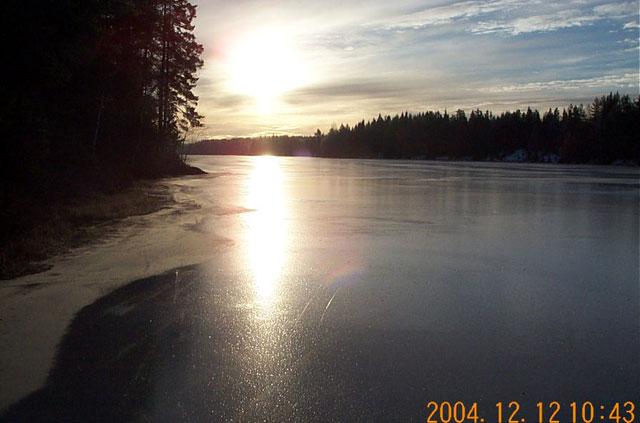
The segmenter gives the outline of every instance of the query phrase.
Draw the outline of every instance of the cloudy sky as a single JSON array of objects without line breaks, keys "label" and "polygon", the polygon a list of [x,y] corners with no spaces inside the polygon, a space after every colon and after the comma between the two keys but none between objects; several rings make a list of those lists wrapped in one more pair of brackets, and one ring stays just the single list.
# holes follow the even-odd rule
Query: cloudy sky
[{"label": "cloudy sky", "polygon": [[197,36],[205,48],[205,64],[197,91],[200,97],[200,112],[207,116],[199,137],[244,136],[275,133],[310,134],[317,128],[326,131],[332,126],[404,111],[475,109],[502,111],[530,105],[540,109],[577,103],[589,103],[593,97],[613,90],[636,95],[639,89],[639,1],[575,0],[552,2],[537,0],[424,0],[292,0],[288,1],[222,0],[198,0]]}]

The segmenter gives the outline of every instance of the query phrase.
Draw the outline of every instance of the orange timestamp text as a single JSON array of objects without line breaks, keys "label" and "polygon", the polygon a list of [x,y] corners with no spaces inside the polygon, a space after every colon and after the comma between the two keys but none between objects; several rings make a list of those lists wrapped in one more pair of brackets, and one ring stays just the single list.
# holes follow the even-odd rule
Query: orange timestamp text
[{"label": "orange timestamp text", "polygon": [[[442,401],[442,402],[430,401],[426,404],[427,412],[427,423],[490,423],[494,422],[501,423],[591,423],[599,422],[616,423],[632,423],[636,421],[636,404],[632,401],[615,402],[610,404],[601,404],[587,401],[562,404],[556,401],[544,402],[537,402],[534,408],[525,411],[518,401],[496,402],[494,410],[488,415],[480,415],[477,402],[470,403]],[[525,418],[525,414],[533,417]]]}]

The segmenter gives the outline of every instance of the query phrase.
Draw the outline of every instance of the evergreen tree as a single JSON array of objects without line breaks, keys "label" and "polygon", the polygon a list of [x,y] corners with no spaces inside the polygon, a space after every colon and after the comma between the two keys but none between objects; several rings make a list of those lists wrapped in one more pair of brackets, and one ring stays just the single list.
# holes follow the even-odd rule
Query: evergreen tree
[{"label": "evergreen tree", "polygon": [[198,100],[193,91],[198,79],[196,73],[203,64],[201,57],[203,46],[197,42],[193,33],[193,20],[196,15],[196,7],[187,0],[160,0],[158,4],[160,20],[159,30],[158,75],[157,80],[158,116],[157,121],[159,130],[162,135],[174,137],[180,132],[184,133],[190,128],[200,126],[201,116],[197,113],[195,108]]},{"label": "evergreen tree", "polygon": [[135,177],[152,177],[184,170],[177,152],[177,144],[187,130],[200,124],[201,116],[196,112],[197,98],[193,93],[203,50],[193,34],[196,7],[186,0],[103,0],[71,1],[7,0],[0,3],[0,14],[7,32],[5,40],[13,49],[6,67],[10,82],[1,86],[0,128],[4,139],[0,147],[0,169],[2,173],[0,200],[3,204],[28,196],[34,197],[53,196],[64,188],[64,195],[85,190],[90,186],[109,189],[120,186]]}]

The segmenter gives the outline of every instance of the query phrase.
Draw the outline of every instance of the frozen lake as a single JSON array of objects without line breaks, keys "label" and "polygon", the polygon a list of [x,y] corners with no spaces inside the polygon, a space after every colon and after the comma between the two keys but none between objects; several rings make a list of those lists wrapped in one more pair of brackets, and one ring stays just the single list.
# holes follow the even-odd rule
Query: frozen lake
[{"label": "frozen lake", "polygon": [[[495,419],[495,401],[520,401],[522,417],[535,417],[537,401],[561,401],[564,414],[574,399],[606,404],[636,399],[640,383],[639,170],[609,167],[221,156],[192,156],[190,162],[211,174],[166,181],[180,205],[174,209],[144,217],[135,236],[122,237],[110,253],[105,245],[104,257],[124,250],[131,262],[109,260],[114,272],[142,257],[162,274],[132,283],[82,310],[64,340],[65,347],[45,388],[20,404],[18,417],[62,395],[74,396],[85,418],[99,412],[115,418],[141,416],[170,421],[205,418],[251,420],[425,420],[427,401],[479,402],[487,422]],[[90,393],[102,389],[102,382],[116,391],[127,385],[146,400],[131,405],[116,394],[97,400]],[[80,375],[73,367],[79,350],[94,363]]]}]

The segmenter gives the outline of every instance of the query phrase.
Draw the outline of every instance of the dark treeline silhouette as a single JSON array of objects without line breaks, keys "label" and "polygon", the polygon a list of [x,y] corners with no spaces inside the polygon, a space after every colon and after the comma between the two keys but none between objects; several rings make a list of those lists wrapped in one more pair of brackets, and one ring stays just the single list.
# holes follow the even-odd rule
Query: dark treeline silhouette
[{"label": "dark treeline silhouette", "polygon": [[0,6],[5,50],[3,66],[6,72],[0,90],[0,133],[3,139],[0,154],[1,173],[0,196],[3,224],[19,219],[28,203],[42,203],[51,198],[69,197],[90,189],[117,190],[136,178],[193,172],[180,159],[178,147],[187,129],[200,125],[200,117],[195,108],[198,99],[192,92],[197,80],[196,72],[202,65],[201,54],[203,49],[192,34],[196,8],[187,0],[88,0],[79,1],[4,0]]},{"label": "dark treeline silhouette", "polygon": [[233,155],[265,155],[267,154],[281,156],[310,156],[325,157],[322,153],[321,147],[322,141],[318,136],[301,136],[275,135],[271,136],[248,138],[231,138],[219,140],[207,140],[184,145],[184,153],[190,154]]},{"label": "dark treeline silhouette", "polygon": [[587,107],[571,105],[561,111],[557,108],[541,113],[529,108],[525,111],[506,112],[496,115],[488,111],[474,110],[468,116],[461,109],[452,114],[446,112],[404,113],[393,117],[381,116],[368,122],[362,121],[353,126],[343,125],[324,134],[318,130],[314,136],[302,137],[275,136],[271,137],[203,141],[185,146],[188,154],[293,155],[308,155],[322,157],[351,158],[427,159],[488,160],[608,164],[618,162],[640,164],[640,98],[632,100],[628,95],[610,94],[596,99]]},{"label": "dark treeline silhouette", "polygon": [[0,119],[3,139],[2,146],[3,198],[12,187],[42,193],[42,189],[55,189],[50,179],[73,184],[80,176],[119,180],[140,176],[154,176],[160,173],[171,173],[180,160],[176,150],[183,133],[193,126],[198,126],[200,117],[195,110],[197,98],[192,91],[197,81],[196,72],[201,65],[202,46],[194,39],[192,22],[197,9],[186,0],[116,0],[58,1],[23,0],[2,2],[2,18],[12,21],[3,25],[12,47],[6,66],[10,72],[2,86],[2,105]]}]

